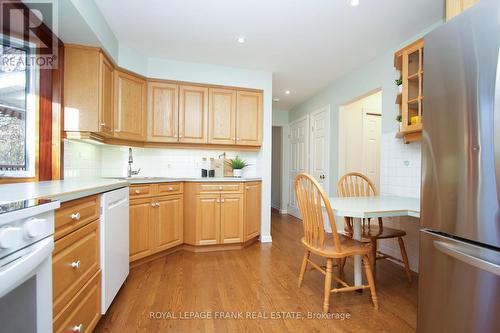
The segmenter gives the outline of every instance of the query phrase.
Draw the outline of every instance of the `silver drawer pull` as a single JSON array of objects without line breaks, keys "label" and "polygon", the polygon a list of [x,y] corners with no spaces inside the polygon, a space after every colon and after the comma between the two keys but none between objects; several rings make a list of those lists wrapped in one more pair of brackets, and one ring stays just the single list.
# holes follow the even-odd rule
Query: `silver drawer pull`
[{"label": "silver drawer pull", "polygon": [[155,207],[155,203],[151,203],[151,207]]},{"label": "silver drawer pull", "polygon": [[219,190],[223,190],[223,187],[221,186],[219,186]]},{"label": "silver drawer pull", "polygon": [[157,202],[155,205],[157,206],[155,207],[160,207],[160,203]]},{"label": "silver drawer pull", "polygon": [[168,188],[169,191],[173,191],[174,189],[171,187]]},{"label": "silver drawer pull", "polygon": [[76,325],[71,328],[72,331],[75,332],[81,332],[83,328],[83,324],[78,324],[80,325]]},{"label": "silver drawer pull", "polygon": [[106,123],[101,123],[101,126],[106,126]]},{"label": "silver drawer pull", "polygon": [[78,260],[73,262],[69,265],[73,268],[76,269],[80,268],[81,263],[80,260]]},{"label": "silver drawer pull", "polygon": [[226,201],[223,199],[221,199],[221,202],[224,203]]},{"label": "silver drawer pull", "polygon": [[136,194],[140,194],[141,192],[141,190],[137,189],[135,191]]},{"label": "silver drawer pull", "polygon": [[71,219],[76,220],[80,220],[81,216],[79,212],[71,214]]}]

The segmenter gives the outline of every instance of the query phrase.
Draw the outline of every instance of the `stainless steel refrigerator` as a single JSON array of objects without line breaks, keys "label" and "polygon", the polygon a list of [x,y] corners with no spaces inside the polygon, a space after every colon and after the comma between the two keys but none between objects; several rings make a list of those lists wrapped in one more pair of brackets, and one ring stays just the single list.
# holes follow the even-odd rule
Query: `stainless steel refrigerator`
[{"label": "stainless steel refrigerator", "polygon": [[500,0],[481,0],[478,4],[426,35],[424,50],[422,173],[420,253],[418,315],[417,332],[500,332],[500,92]]}]

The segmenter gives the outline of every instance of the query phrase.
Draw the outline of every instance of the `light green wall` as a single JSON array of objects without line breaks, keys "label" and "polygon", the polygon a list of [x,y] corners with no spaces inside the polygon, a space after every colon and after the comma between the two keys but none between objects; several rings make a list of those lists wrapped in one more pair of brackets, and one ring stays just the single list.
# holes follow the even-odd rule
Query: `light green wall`
[{"label": "light green wall", "polygon": [[[382,133],[392,132],[396,134],[399,124],[394,120],[398,113],[398,109],[395,103],[395,99],[398,92],[394,81],[397,77],[397,72],[394,67],[394,53],[400,49],[426,34],[441,24],[441,21],[434,24],[418,34],[389,50],[368,63],[335,81],[309,99],[294,107],[290,111],[290,122],[300,118],[328,104],[331,106],[331,130],[330,179],[338,180],[338,155],[339,151],[338,142],[338,123],[339,109],[341,106],[378,89],[382,89]],[[331,193],[335,193],[336,181],[332,181],[330,185]]]},{"label": "light green wall", "polygon": [[288,124],[289,122],[289,110],[280,110],[274,109],[272,112],[272,122],[273,126],[283,126]]}]

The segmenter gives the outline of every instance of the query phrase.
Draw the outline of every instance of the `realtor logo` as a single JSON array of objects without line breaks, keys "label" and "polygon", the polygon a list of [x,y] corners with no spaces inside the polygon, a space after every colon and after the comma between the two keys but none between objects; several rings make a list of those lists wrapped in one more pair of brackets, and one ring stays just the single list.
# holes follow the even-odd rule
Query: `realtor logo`
[{"label": "realtor logo", "polygon": [[[12,52],[0,52],[0,64],[4,66],[11,66],[36,67],[42,69],[52,69],[57,68],[58,62],[57,14],[57,4],[50,1],[32,0],[21,1],[2,1],[0,8],[0,26],[2,30],[0,37],[4,49],[13,48],[27,50],[27,56],[22,58],[16,56],[12,56]],[[19,60],[25,62],[24,64],[19,64]]]}]

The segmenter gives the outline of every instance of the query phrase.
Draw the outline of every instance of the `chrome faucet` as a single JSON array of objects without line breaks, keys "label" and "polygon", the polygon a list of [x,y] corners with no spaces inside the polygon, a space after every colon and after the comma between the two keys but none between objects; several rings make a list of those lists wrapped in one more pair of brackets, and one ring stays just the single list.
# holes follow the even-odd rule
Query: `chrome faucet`
[{"label": "chrome faucet", "polygon": [[137,170],[136,171],[132,170],[133,157],[132,152],[132,148],[129,148],[128,166],[127,171],[127,177],[129,178],[135,175],[138,175],[141,169],[140,168]]}]

